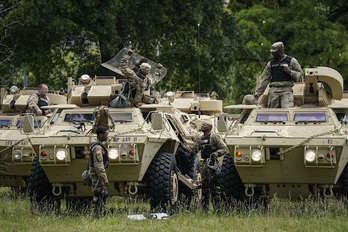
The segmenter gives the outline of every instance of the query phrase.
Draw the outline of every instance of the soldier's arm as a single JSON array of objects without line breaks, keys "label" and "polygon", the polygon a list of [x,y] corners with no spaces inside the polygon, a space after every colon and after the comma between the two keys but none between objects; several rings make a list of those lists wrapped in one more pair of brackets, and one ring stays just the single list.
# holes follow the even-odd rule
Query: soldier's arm
[{"label": "soldier's arm", "polygon": [[259,97],[259,96],[263,94],[263,93],[267,87],[270,81],[271,75],[271,69],[270,62],[268,62],[262,73],[261,77],[260,78],[261,80],[259,85],[255,91],[255,96]]},{"label": "soldier's arm", "polygon": [[192,145],[192,152],[194,153],[198,153],[201,149],[201,137],[197,134],[192,140],[193,144]]},{"label": "soldier's arm", "polygon": [[104,168],[103,155],[103,149],[101,146],[97,145],[94,149],[93,155],[95,156],[93,158],[94,162],[94,166],[97,177],[98,175],[99,180],[103,181],[102,185],[103,184],[108,184],[108,179],[106,173],[105,166]]},{"label": "soldier's arm", "polygon": [[216,134],[212,134],[211,141],[212,145],[216,148],[216,151],[212,152],[218,157],[220,157],[228,153],[228,149],[225,143],[222,138],[218,135]]},{"label": "soldier's arm", "polygon": [[130,56],[126,53],[121,59],[120,64],[120,68],[121,72],[125,75],[128,80],[132,81],[139,81],[141,80],[132,69],[129,68],[129,62]]},{"label": "soldier's arm", "polygon": [[298,61],[294,58],[292,58],[290,64],[290,70],[291,74],[290,74],[293,79],[295,82],[299,82],[302,78],[303,74],[303,71]]},{"label": "soldier's arm", "polygon": [[38,104],[38,100],[39,100],[37,95],[35,94],[34,94],[30,96],[27,103],[28,104],[28,108],[32,111],[37,115],[40,116],[42,115],[42,111],[39,107]]}]

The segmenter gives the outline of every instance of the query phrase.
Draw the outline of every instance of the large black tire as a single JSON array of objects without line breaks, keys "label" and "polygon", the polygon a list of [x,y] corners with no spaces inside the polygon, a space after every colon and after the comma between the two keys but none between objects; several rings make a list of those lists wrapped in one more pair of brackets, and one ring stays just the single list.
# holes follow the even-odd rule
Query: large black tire
[{"label": "large black tire", "polygon": [[221,174],[219,178],[218,184],[220,188],[220,191],[218,205],[225,210],[227,210],[233,207],[248,209],[253,209],[253,208],[262,206],[266,209],[268,206],[268,197],[262,195],[262,189],[258,188],[255,188],[255,194],[251,197],[247,197],[245,194],[245,187],[242,181],[234,164],[234,161],[231,155],[225,155],[223,161],[221,169]]},{"label": "large black tire", "polygon": [[240,177],[234,164],[233,158],[229,155],[225,155],[223,161],[221,168],[221,174],[219,178],[219,184],[221,188],[221,190],[223,194],[227,199],[231,199],[239,201],[239,200],[243,200],[244,196],[244,193],[245,189]]},{"label": "large black tire", "polygon": [[215,211],[219,211],[223,210],[225,211],[245,200],[245,193],[244,195],[245,190],[244,186],[234,164],[233,158],[229,155],[224,155],[223,162],[221,168],[221,172],[218,178],[217,189],[216,194],[213,198],[213,207]]},{"label": "large black tire", "polygon": [[151,210],[155,210],[157,212],[168,212],[175,209],[177,203],[178,193],[178,180],[176,170],[175,159],[173,155],[167,153],[161,152],[156,155],[152,161],[147,171],[146,176],[146,182],[148,186],[148,193],[150,201]]},{"label": "large black tire", "polygon": [[30,201],[32,210],[38,210],[41,212],[48,212],[54,209],[54,198],[52,192],[52,186],[49,181],[43,169],[40,164],[38,157],[35,157],[32,163],[32,167],[28,182],[28,192],[30,197]]},{"label": "large black tire", "polygon": [[340,197],[347,198],[348,196],[348,165],[346,165],[340,177],[338,182],[339,188],[339,193]]}]

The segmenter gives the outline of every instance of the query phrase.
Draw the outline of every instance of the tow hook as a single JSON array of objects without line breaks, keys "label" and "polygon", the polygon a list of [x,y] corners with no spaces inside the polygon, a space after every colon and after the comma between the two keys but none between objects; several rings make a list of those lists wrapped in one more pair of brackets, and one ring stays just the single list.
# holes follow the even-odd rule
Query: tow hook
[{"label": "tow hook", "polygon": [[138,191],[137,183],[131,182],[129,183],[128,184],[128,192],[129,194],[134,196],[135,195],[139,192]]},{"label": "tow hook", "polygon": [[333,197],[334,195],[333,191],[333,187],[331,186],[327,186],[323,187],[323,193],[324,197],[329,198]]},{"label": "tow hook", "polygon": [[52,194],[57,197],[61,195],[62,193],[62,185],[56,184],[52,186]]},{"label": "tow hook", "polygon": [[254,189],[254,185],[252,184],[248,184],[246,185],[245,186],[245,195],[250,198],[254,196],[255,191]]}]

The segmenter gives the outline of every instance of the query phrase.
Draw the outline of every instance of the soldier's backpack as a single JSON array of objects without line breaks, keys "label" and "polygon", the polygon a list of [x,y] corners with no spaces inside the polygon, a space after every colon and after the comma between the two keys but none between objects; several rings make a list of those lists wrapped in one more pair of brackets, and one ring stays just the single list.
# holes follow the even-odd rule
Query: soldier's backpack
[{"label": "soldier's backpack", "polygon": [[109,123],[110,121],[112,125],[111,128],[115,127],[114,126],[114,123],[107,107],[103,106],[100,106],[99,108],[98,106],[94,112],[94,123],[92,131],[94,133],[96,132],[96,128],[100,127],[109,128],[110,128],[110,124]]}]

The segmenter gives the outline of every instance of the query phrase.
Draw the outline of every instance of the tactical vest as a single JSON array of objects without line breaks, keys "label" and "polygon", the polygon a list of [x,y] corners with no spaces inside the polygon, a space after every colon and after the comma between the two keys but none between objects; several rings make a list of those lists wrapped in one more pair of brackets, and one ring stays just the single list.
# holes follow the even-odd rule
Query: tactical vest
[{"label": "tactical vest", "polygon": [[202,137],[200,142],[201,148],[201,157],[202,159],[206,159],[210,157],[210,156],[213,151],[212,145],[210,143],[210,136],[208,137]]},{"label": "tactical vest", "polygon": [[40,109],[44,106],[48,106],[48,99],[46,98],[40,97],[39,93],[37,96],[38,96],[38,106]]},{"label": "tactical vest", "polygon": [[270,82],[279,82],[288,81],[292,81],[291,75],[290,75],[284,71],[282,66],[281,65],[287,64],[289,67],[292,57],[288,56],[286,56],[285,59],[281,60],[282,61],[277,61],[274,59],[273,58],[270,62],[271,68],[271,78]]},{"label": "tactical vest", "polygon": [[107,150],[104,145],[100,142],[94,142],[96,143],[92,143],[90,147],[89,163],[88,167],[89,167],[94,164],[93,151],[93,150],[96,145],[100,145],[102,147],[103,151],[103,158],[104,168],[107,169],[109,165],[108,151]]},{"label": "tactical vest", "polygon": [[[47,97],[45,98],[40,97],[40,96],[37,92],[36,94],[38,98],[38,102],[37,104],[38,106],[42,111],[43,116],[44,115],[46,114],[46,110],[42,110],[42,107],[44,106],[48,106],[48,101]],[[27,104],[25,110],[27,113],[29,106],[29,104]]]}]

